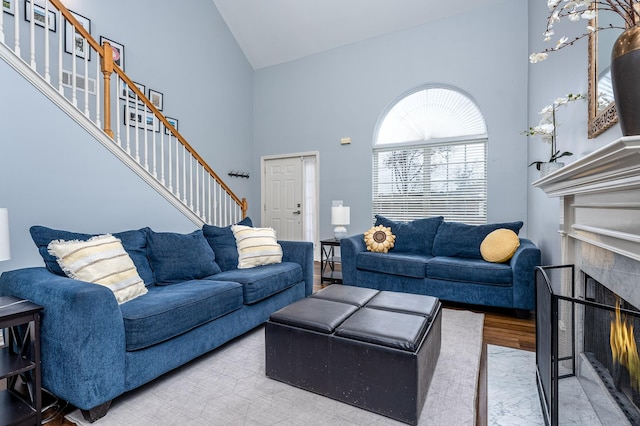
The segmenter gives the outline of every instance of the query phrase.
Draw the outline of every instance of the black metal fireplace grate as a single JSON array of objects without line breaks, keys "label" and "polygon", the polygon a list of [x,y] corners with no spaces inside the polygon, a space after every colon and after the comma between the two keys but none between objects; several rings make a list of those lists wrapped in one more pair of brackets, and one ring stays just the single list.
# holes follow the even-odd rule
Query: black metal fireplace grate
[{"label": "black metal fireplace grate", "polygon": [[[536,370],[538,389],[546,426],[560,425],[559,380],[576,376],[576,344],[582,352],[582,359],[589,362],[619,408],[631,425],[640,425],[640,393],[631,386],[631,378],[626,369],[613,361],[610,343],[612,320],[616,315],[616,295],[604,286],[581,272],[584,285],[584,297],[575,297],[575,270],[573,265],[536,267]],[[640,312],[622,300],[619,308],[620,316],[640,334]],[[582,329],[580,342],[576,342],[576,322]],[[640,340],[635,337],[636,346],[640,348]],[[602,413],[595,412],[599,418]]]}]

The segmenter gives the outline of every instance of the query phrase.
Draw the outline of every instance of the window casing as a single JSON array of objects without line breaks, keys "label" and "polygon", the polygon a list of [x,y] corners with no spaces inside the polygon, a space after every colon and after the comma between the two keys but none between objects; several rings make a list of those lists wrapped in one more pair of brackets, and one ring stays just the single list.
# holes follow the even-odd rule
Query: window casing
[{"label": "window casing", "polygon": [[395,220],[408,220],[443,215],[447,221],[457,221],[472,224],[486,223],[487,173],[487,139],[485,122],[475,102],[466,95],[455,89],[439,86],[423,88],[411,93],[394,104],[382,119],[376,135],[376,141],[373,151],[373,212]]}]

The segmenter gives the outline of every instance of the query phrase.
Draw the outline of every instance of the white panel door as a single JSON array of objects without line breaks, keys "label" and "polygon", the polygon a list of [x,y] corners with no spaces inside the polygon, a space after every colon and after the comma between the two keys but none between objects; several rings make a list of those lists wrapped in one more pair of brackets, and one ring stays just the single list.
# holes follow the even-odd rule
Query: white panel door
[{"label": "white panel door", "polygon": [[278,239],[284,240],[301,241],[303,237],[302,210],[303,179],[302,174],[302,159],[298,157],[265,160],[265,226],[269,226],[275,229]]}]

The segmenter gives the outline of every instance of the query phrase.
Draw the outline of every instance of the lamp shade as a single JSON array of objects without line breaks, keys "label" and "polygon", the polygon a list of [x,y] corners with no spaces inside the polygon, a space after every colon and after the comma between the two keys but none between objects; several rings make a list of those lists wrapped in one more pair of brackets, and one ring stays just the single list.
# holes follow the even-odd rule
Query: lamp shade
[{"label": "lamp shade", "polygon": [[339,206],[337,207],[332,207],[331,214],[331,225],[350,225],[350,207]]},{"label": "lamp shade", "polygon": [[10,258],[9,228],[8,215],[8,209],[4,208],[0,208],[0,261],[10,260]]}]

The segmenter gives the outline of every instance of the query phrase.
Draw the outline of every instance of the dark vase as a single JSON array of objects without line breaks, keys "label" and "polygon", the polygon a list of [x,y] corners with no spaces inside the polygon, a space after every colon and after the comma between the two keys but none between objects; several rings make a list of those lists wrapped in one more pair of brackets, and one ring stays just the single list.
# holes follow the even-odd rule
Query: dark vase
[{"label": "dark vase", "polygon": [[611,73],[612,85],[619,122],[623,136],[640,135],[640,26],[636,25],[624,31],[618,38],[614,44],[611,57]]}]

